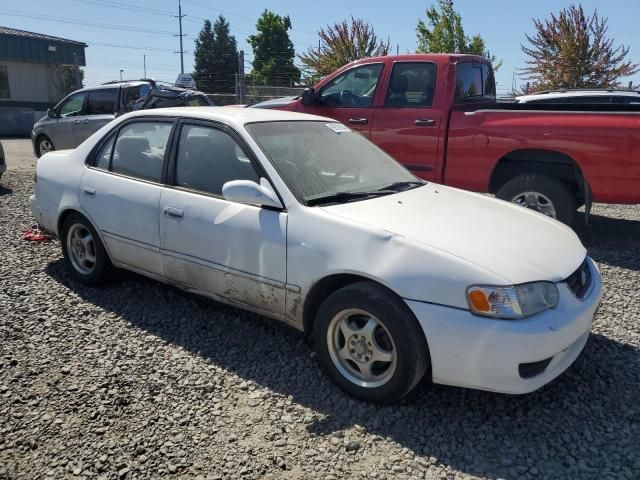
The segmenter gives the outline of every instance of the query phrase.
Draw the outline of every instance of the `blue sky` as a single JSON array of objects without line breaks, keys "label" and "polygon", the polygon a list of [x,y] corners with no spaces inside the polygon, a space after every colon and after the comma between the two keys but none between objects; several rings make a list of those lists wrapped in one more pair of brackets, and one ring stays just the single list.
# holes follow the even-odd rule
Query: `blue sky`
[{"label": "blue sky", "polygon": [[[147,75],[160,80],[173,81],[179,72],[178,38],[172,35],[178,31],[177,16],[178,0],[30,0],[26,2],[2,2],[0,9],[0,25],[44,33],[88,42],[85,85],[93,85],[117,78],[122,68],[126,78],[140,78],[143,74],[143,53],[147,58]],[[190,71],[193,64],[193,42],[202,26],[204,18],[214,19],[222,13],[229,21],[240,48],[245,50],[247,62],[252,60],[251,49],[245,38],[255,31],[255,21],[265,8],[291,17],[294,30],[289,33],[298,53],[318,44],[317,29],[349,17],[361,17],[372,24],[379,36],[390,39],[392,45],[402,53],[415,51],[416,45],[415,24],[432,1],[407,0],[387,2],[374,2],[367,0],[305,2],[289,0],[243,0],[232,2],[205,0],[182,0],[184,20],[185,71]],[[484,37],[489,49],[504,61],[497,76],[499,94],[510,90],[514,73],[525,64],[519,43],[525,42],[525,34],[533,31],[532,18],[542,18],[568,5],[569,1],[547,0],[528,1],[458,0],[455,6],[462,16],[465,31],[468,35],[479,33]],[[597,8],[600,14],[609,18],[609,30],[617,42],[631,47],[630,58],[640,64],[640,30],[636,27],[640,14],[640,1],[614,0],[602,1],[586,0],[581,3],[589,14]],[[639,74],[629,79],[640,85]]]}]

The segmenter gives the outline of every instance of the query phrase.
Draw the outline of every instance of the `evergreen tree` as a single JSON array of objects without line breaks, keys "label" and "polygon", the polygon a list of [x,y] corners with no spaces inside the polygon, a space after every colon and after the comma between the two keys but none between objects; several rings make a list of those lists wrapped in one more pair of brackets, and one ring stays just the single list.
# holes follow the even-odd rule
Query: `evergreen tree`
[{"label": "evergreen tree", "polygon": [[282,17],[272,12],[265,10],[257,21],[256,28],[257,33],[248,37],[249,43],[252,47],[254,55],[253,68],[251,75],[255,81],[265,84],[272,85],[290,86],[300,81],[300,71],[294,64],[295,52],[293,44],[289,37],[288,32],[291,28],[291,22],[288,16]]},{"label": "evergreen tree", "polygon": [[210,67],[215,75],[214,78],[217,92],[235,92],[235,75],[238,71],[238,56],[237,43],[235,37],[230,34],[228,21],[221,14],[216,20],[213,26],[214,42]]},{"label": "evergreen tree", "polygon": [[210,20],[205,20],[203,27],[195,41],[194,58],[194,70],[197,87],[206,93],[211,93],[215,91],[215,82],[213,74],[212,58],[211,54],[215,45],[215,37]]},{"label": "evergreen tree", "polygon": [[194,70],[198,88],[206,93],[235,92],[235,75],[238,71],[238,58],[237,43],[235,37],[230,34],[228,21],[221,14],[212,25],[210,20],[205,20],[203,28],[195,41],[194,57],[195,61]]}]

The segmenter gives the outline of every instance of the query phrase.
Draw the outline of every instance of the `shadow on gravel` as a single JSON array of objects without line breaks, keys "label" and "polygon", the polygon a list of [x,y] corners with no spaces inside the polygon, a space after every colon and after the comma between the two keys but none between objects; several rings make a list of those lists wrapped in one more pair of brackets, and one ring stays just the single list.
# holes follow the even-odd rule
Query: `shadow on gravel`
[{"label": "shadow on gravel", "polygon": [[0,196],[9,195],[13,193],[13,190],[10,188],[0,185]]},{"label": "shadow on gravel", "polygon": [[558,379],[537,392],[523,396],[511,396],[433,385],[424,380],[407,398],[393,406],[376,406],[357,401],[340,391],[319,369],[300,333],[282,324],[217,303],[129,273],[122,273],[116,282],[101,288],[86,287],[73,280],[61,259],[47,266],[48,274],[89,302],[117,315],[135,327],[191,352],[245,379],[286,396],[320,414],[324,418],[306,426],[310,435],[325,436],[359,424],[370,433],[387,438],[423,457],[436,459],[469,474],[491,477],[517,478],[533,467],[542,478],[603,478],[602,465],[616,464],[625,469],[636,461],[633,445],[638,443],[640,408],[633,385],[640,385],[640,349],[594,334],[576,363]]},{"label": "shadow on gravel", "polygon": [[579,218],[577,230],[582,242],[589,250],[589,255],[600,263],[632,270],[640,270],[640,221],[616,218],[597,215],[591,215],[590,222],[590,227],[584,227],[582,217]]}]

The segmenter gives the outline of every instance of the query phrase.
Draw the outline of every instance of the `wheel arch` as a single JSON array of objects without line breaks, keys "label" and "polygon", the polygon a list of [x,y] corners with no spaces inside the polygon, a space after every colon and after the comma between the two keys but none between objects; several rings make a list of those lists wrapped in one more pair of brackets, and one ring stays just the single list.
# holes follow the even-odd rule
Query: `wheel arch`
[{"label": "wheel arch", "polygon": [[108,256],[110,261],[113,263],[112,257],[108,247],[103,237],[101,231],[97,227],[94,221],[84,212],[76,208],[72,207],[67,207],[62,210],[59,214],[57,224],[57,231],[58,237],[61,242],[65,241],[62,237],[62,227],[65,221],[71,214],[75,213],[80,215],[88,221],[97,233],[100,240]]},{"label": "wheel arch", "polygon": [[364,274],[347,272],[341,273],[333,273],[326,276],[315,282],[310,288],[308,292],[305,296],[303,307],[303,331],[306,338],[310,339],[312,336],[316,315],[323,301],[333,293],[342,288],[355,283],[362,282],[369,282],[375,284],[383,289],[391,295],[402,302],[408,312],[415,318],[415,316],[409,307],[405,303],[401,296],[391,288],[380,281]]},{"label": "wheel arch", "polygon": [[510,152],[501,157],[495,165],[491,174],[489,184],[489,193],[495,194],[506,182],[519,175],[527,173],[534,173],[543,174],[559,180],[567,185],[578,200],[584,200],[585,194],[589,189],[582,170],[577,162],[569,155],[559,151],[543,149],[518,149]]}]

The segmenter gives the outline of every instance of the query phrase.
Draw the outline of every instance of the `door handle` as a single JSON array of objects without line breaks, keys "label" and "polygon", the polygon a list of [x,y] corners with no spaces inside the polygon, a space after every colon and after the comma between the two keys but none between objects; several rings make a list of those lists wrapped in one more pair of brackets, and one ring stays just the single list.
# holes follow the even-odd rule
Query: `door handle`
[{"label": "door handle", "polygon": [[413,123],[417,126],[434,126],[435,124],[435,120],[431,119],[416,119]]},{"label": "door handle", "polygon": [[81,122],[79,121],[81,120],[77,119],[72,122],[72,123],[76,125],[77,125]]},{"label": "door handle", "polygon": [[85,124],[88,124],[89,123],[89,119],[87,119],[83,120],[84,125]]},{"label": "door handle", "polygon": [[350,124],[362,125],[366,125],[368,123],[368,119],[366,118],[351,118],[348,120]]},{"label": "door handle", "polygon": [[96,194],[96,189],[92,187],[84,186],[83,189],[83,191],[86,195],[91,196],[95,196]]},{"label": "door handle", "polygon": [[166,217],[171,219],[178,220],[182,220],[184,216],[184,214],[183,210],[172,207],[165,207],[163,212]]}]

